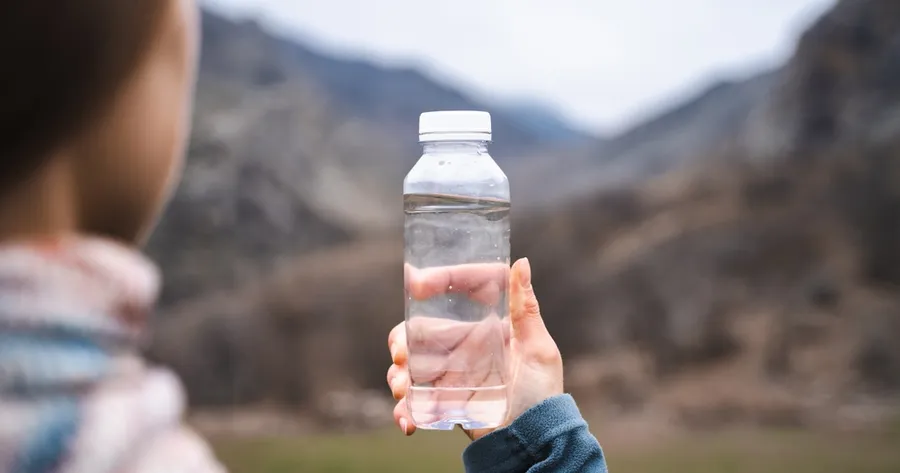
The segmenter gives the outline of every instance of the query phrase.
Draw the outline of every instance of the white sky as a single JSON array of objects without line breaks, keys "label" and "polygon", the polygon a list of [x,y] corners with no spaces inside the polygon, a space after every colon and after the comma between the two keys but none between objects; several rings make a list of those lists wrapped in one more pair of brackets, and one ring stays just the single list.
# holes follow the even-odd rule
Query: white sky
[{"label": "white sky", "polygon": [[818,15],[834,4],[836,0],[206,0],[206,4],[236,12],[253,14],[271,26],[315,39],[323,47],[343,54],[364,55],[383,62],[416,64],[432,75],[477,93],[498,97],[516,97],[548,103],[581,126],[597,132],[616,132],[672,101],[698,90],[717,78],[740,77],[784,61],[792,52],[797,35]]}]

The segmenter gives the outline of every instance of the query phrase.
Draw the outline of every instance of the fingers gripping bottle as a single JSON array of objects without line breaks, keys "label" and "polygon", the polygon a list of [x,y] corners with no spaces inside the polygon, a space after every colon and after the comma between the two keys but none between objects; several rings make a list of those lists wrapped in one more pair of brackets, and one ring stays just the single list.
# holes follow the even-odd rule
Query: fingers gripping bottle
[{"label": "fingers gripping bottle", "polygon": [[410,388],[407,397],[408,409],[418,428],[450,431],[458,424],[467,429],[494,428],[504,423],[508,408],[506,385],[508,381],[509,325],[508,284],[510,256],[510,191],[507,177],[488,153],[488,145],[491,141],[491,116],[485,111],[438,111],[421,114],[419,138],[425,152],[404,179],[406,306],[406,326],[409,357]]}]

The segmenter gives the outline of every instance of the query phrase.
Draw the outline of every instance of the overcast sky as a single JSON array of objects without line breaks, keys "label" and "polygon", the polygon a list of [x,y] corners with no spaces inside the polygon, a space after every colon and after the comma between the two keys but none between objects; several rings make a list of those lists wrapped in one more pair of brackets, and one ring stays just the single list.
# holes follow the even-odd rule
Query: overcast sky
[{"label": "overcast sky", "polygon": [[615,133],[666,104],[695,91],[719,77],[740,77],[781,62],[791,55],[797,35],[817,16],[834,4],[834,0],[206,0],[207,4],[239,13],[253,13],[271,26],[315,39],[323,47],[342,54],[365,55],[380,61],[420,65],[427,73],[476,92],[501,97],[520,97],[551,104],[567,117],[594,131]]}]

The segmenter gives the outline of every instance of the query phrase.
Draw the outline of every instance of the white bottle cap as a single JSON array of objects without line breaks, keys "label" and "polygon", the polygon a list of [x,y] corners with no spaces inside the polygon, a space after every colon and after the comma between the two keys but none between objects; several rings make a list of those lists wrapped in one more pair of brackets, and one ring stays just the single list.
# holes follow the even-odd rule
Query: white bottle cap
[{"label": "white bottle cap", "polygon": [[488,112],[480,111],[435,111],[422,113],[419,122],[419,142],[440,141],[464,141],[468,140],[491,141],[491,117]]}]

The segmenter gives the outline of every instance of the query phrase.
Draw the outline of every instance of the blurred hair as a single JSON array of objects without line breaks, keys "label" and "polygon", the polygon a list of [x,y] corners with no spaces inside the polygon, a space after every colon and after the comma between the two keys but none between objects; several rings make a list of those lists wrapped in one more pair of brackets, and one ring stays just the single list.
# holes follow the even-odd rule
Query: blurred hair
[{"label": "blurred hair", "polygon": [[39,168],[46,157],[78,133],[107,109],[118,91],[140,64],[155,37],[167,0],[10,0],[0,5],[0,69],[2,73],[0,92],[0,191]]}]

